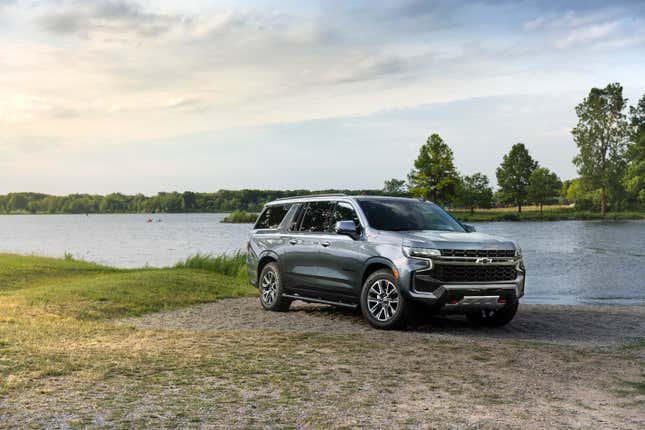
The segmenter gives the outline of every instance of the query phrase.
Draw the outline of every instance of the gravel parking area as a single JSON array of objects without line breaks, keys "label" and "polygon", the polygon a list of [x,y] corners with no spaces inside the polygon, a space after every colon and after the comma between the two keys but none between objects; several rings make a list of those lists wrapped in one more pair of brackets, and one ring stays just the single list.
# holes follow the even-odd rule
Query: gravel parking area
[{"label": "gravel parking area", "polygon": [[[290,395],[286,403],[254,409],[251,415],[243,408],[231,408],[225,421],[229,427],[246,427],[250,416],[263,428],[351,428],[480,429],[645,429],[645,308],[542,305],[522,305],[515,319],[504,328],[477,328],[460,316],[428,317],[415,328],[402,331],[381,331],[370,328],[359,313],[330,307],[294,302],[289,312],[281,313],[263,311],[256,298],[226,300],[122,321],[137,328],[178,333],[200,333],[210,336],[234,336],[262,347],[267,337],[297,340],[301,349],[276,346],[273,360],[285,366],[286,371],[302,375],[307,389]],[[282,390],[299,384],[289,380],[278,387]],[[322,345],[314,346],[315,339],[323,340]]]},{"label": "gravel parking area", "polygon": [[255,298],[229,299],[179,310],[157,313],[123,321],[141,328],[209,331],[214,330],[259,330],[313,332],[341,334],[359,334],[371,336],[426,338],[433,336],[456,338],[474,338],[482,340],[501,339],[546,342],[567,345],[590,346],[612,346],[645,339],[645,307],[537,305],[522,304],[515,319],[508,326],[501,328],[489,328],[475,327],[462,316],[433,317],[422,320],[416,329],[395,333],[378,331],[370,328],[358,311],[346,311],[338,308],[294,302],[289,312],[281,313],[263,311]]}]

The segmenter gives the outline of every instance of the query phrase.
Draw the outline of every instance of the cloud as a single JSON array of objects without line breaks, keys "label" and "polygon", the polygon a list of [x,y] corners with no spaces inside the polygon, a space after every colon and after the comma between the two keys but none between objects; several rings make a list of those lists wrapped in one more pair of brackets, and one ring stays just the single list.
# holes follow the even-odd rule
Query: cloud
[{"label": "cloud", "polygon": [[101,0],[97,1],[68,1],[64,2],[54,10],[50,10],[42,14],[37,20],[41,28],[50,33],[61,35],[77,34],[86,37],[116,37],[121,38],[134,34],[139,36],[148,37],[158,36],[169,31],[176,25],[181,25],[183,21],[182,17],[147,12],[139,4],[120,0]]}]

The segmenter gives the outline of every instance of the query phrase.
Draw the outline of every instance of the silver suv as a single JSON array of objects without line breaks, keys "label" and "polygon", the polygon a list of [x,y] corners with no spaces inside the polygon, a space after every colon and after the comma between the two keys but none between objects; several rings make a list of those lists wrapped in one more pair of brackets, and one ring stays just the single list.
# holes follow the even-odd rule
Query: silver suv
[{"label": "silver suv", "polygon": [[376,328],[389,329],[403,326],[412,309],[428,312],[447,312],[464,313],[474,323],[496,326],[504,325],[511,321],[517,311],[519,299],[524,295],[525,272],[520,247],[513,241],[476,232],[472,226],[460,223],[436,204],[409,198],[333,195],[316,195],[275,200],[265,206],[251,232],[248,244],[248,271],[251,283],[260,289],[260,304],[267,310],[287,311],[293,299],[360,309],[369,323]]}]

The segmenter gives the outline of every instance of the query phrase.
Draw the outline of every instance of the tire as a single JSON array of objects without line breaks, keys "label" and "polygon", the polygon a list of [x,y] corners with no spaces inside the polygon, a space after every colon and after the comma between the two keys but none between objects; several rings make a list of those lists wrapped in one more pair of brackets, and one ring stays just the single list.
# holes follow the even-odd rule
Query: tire
[{"label": "tire", "polygon": [[397,281],[390,270],[378,270],[369,276],[363,285],[360,301],[360,306],[364,316],[372,327],[379,329],[399,329],[405,327],[407,316],[407,303],[401,292]]},{"label": "tire", "polygon": [[263,308],[267,310],[284,312],[288,310],[292,301],[282,297],[283,291],[283,284],[281,278],[279,269],[276,263],[272,262],[265,265],[262,270],[259,279],[258,286],[260,294],[260,302]]},{"label": "tire", "polygon": [[517,312],[519,305],[519,301],[516,301],[498,310],[492,310],[488,309],[470,313],[466,315],[471,322],[476,325],[492,327],[501,327],[506,325],[513,319]]}]

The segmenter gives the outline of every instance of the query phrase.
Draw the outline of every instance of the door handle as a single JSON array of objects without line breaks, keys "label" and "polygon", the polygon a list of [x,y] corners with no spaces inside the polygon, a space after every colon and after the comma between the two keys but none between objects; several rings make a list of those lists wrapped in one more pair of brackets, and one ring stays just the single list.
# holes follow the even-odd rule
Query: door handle
[{"label": "door handle", "polygon": [[324,247],[329,247],[331,243],[328,241],[324,241],[326,242],[322,242],[321,245]]},{"label": "door handle", "polygon": [[291,239],[289,242],[290,244],[295,245],[299,242],[295,239]]}]

